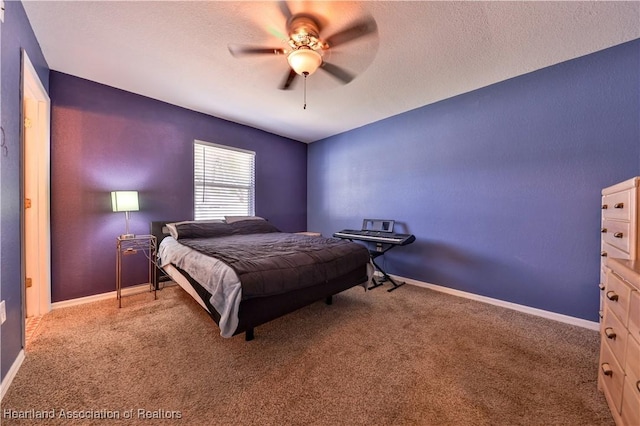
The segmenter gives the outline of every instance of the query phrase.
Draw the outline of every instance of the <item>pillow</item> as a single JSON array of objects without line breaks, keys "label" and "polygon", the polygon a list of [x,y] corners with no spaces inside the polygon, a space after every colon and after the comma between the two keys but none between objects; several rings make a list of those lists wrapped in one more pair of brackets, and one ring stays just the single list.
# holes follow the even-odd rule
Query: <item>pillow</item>
[{"label": "pillow", "polygon": [[[180,222],[167,223],[162,227],[162,231],[164,234],[169,233],[174,239],[178,239],[179,235],[178,236],[178,231],[176,227],[178,225],[186,224],[195,222],[197,221],[182,221]],[[210,222],[211,223],[224,223],[224,220],[210,220],[206,221],[198,221],[200,223]]]},{"label": "pillow", "polygon": [[260,220],[264,221],[265,219],[261,217],[257,216],[225,216],[225,219],[226,223],[231,224],[235,222],[249,220]]},{"label": "pillow", "polygon": [[172,223],[166,225],[169,230],[170,235],[177,240],[188,238],[198,238],[215,237],[229,235],[233,234],[233,229],[222,220],[211,220],[207,221],[187,221]]},{"label": "pillow", "polygon": [[234,234],[255,234],[268,233],[281,232],[279,229],[265,220],[248,220],[237,221],[228,225],[234,230]]}]

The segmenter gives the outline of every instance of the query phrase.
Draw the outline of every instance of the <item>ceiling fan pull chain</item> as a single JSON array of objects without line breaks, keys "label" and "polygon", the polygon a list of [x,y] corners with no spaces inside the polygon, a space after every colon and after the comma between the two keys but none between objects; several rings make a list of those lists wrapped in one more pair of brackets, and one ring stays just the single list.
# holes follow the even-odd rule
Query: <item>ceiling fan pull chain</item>
[{"label": "ceiling fan pull chain", "polygon": [[306,109],[306,90],[307,76],[310,74],[307,72],[305,72],[303,73],[304,77],[304,102],[303,109],[307,110]]}]

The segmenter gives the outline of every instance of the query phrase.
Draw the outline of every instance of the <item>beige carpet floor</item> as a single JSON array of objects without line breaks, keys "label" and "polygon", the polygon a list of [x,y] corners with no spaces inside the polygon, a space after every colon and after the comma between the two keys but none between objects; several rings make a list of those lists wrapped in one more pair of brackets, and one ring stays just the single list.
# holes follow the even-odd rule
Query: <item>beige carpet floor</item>
[{"label": "beige carpet floor", "polygon": [[[120,310],[115,299],[56,310],[44,316],[28,348],[26,358],[2,402],[2,424],[114,424],[114,419],[86,419],[91,416],[118,417],[115,424],[263,425],[614,425],[604,398],[596,388],[599,336],[596,332],[408,285],[388,294],[382,287],[366,292],[360,286],[339,294],[330,307],[321,301],[256,329],[256,340],[245,343],[243,335],[224,340],[208,314],[177,286],[162,289],[155,300],[150,292],[126,297]],[[10,418],[17,416],[54,416],[46,420]]]}]

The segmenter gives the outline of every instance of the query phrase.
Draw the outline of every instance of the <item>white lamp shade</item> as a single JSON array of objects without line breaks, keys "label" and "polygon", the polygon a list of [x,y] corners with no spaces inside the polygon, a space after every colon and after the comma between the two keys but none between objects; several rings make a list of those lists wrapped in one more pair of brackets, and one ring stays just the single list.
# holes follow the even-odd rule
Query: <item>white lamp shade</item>
[{"label": "white lamp shade", "polygon": [[138,191],[111,191],[112,208],[114,212],[120,212],[137,211],[139,210],[138,195]]},{"label": "white lamp shade", "polygon": [[291,67],[297,74],[302,75],[306,74],[309,75],[313,74],[322,63],[322,57],[317,51],[307,48],[300,48],[289,53],[287,57],[288,62]]}]

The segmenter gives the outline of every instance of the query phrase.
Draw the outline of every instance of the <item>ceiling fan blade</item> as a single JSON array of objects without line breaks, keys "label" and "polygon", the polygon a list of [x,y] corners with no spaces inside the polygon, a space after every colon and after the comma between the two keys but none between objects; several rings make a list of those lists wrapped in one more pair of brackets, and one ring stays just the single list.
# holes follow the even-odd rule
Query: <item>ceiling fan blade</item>
[{"label": "ceiling fan blade", "polygon": [[292,14],[290,9],[286,1],[280,1],[278,4],[280,10],[286,19],[288,20],[291,18]]},{"label": "ceiling fan blade", "polygon": [[293,81],[298,74],[292,69],[290,69],[288,74],[287,76],[280,87],[281,90],[288,90],[290,87]]},{"label": "ceiling fan blade", "polygon": [[235,57],[248,55],[259,54],[273,54],[271,55],[283,54],[285,53],[284,49],[280,48],[274,48],[253,46],[239,45],[229,45],[228,47],[231,54]]},{"label": "ceiling fan blade", "polygon": [[334,77],[346,84],[352,81],[355,77],[354,75],[342,68],[336,65],[327,62],[323,62],[320,67],[322,69],[330,74]]},{"label": "ceiling fan blade", "polygon": [[377,25],[374,19],[370,17],[368,17],[354,23],[354,24],[349,27],[325,39],[325,41],[329,48],[337,46],[367,35],[373,34],[377,32]]},{"label": "ceiling fan blade", "polygon": [[286,35],[276,28],[272,26],[268,28],[268,32],[272,35],[281,40],[286,40],[289,38]]}]

